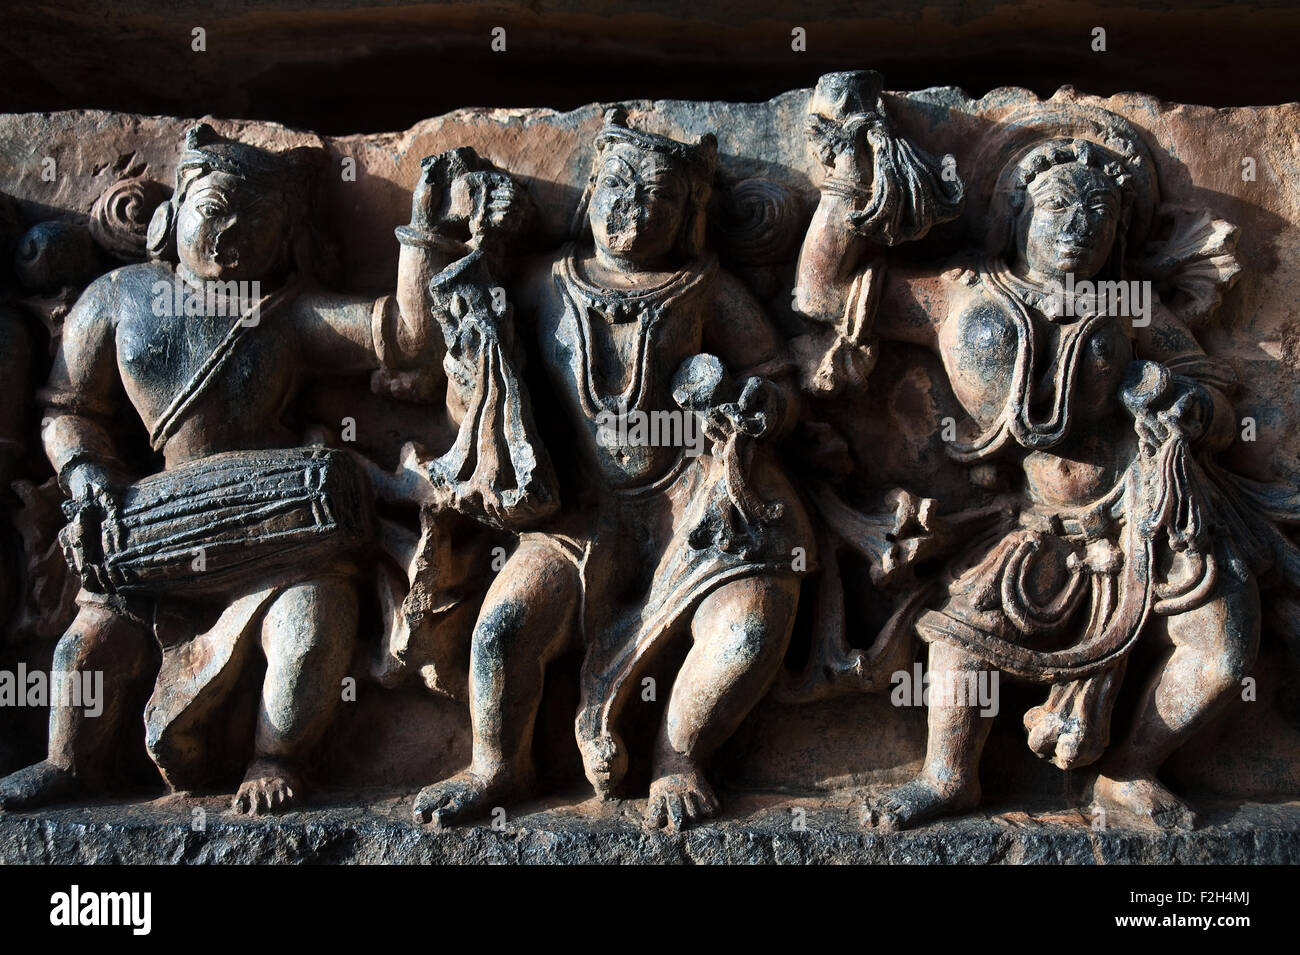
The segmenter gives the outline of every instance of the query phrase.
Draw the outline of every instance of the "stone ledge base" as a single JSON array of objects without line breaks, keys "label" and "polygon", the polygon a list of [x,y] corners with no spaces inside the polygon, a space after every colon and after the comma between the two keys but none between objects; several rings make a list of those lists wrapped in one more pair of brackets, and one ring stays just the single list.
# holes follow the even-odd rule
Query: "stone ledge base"
[{"label": "stone ledge base", "polygon": [[1003,806],[903,833],[881,833],[858,824],[861,794],[839,794],[832,798],[767,795],[732,796],[724,819],[676,835],[643,832],[639,825],[644,799],[608,803],[553,800],[523,805],[497,830],[485,824],[440,831],[411,821],[409,792],[375,798],[372,792],[361,806],[337,796],[304,811],[253,820],[228,813],[225,798],[103,803],[31,813],[0,813],[0,863],[39,864],[374,863],[421,864],[495,863],[552,864],[727,863],[1016,864],[1300,864],[1300,802],[1204,806],[1202,827],[1192,832],[1166,834],[1119,827],[1094,829],[1079,810]]}]

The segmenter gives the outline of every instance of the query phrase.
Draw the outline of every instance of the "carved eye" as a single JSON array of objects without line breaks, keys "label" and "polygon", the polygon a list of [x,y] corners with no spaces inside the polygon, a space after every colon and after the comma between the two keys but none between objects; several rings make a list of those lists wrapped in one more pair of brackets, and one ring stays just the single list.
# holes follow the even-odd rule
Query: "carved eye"
[{"label": "carved eye", "polygon": [[622,188],[624,184],[621,179],[611,175],[607,175],[603,179],[601,183],[603,187],[611,189],[618,189]]},{"label": "carved eye", "polygon": [[1063,196],[1057,194],[1053,194],[1040,199],[1036,204],[1041,208],[1049,212],[1058,213],[1066,210],[1068,203]]},{"label": "carved eye", "polygon": [[228,208],[222,203],[215,200],[206,199],[200,201],[197,205],[197,210],[204,216],[208,218],[218,218],[228,214]]}]

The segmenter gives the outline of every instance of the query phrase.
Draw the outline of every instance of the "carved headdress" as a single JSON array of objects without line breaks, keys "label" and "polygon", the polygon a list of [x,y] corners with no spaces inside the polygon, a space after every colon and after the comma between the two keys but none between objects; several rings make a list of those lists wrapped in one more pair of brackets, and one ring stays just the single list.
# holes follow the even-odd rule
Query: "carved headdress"
[{"label": "carved headdress", "polygon": [[1093,167],[1114,182],[1121,194],[1122,216],[1116,240],[1116,253],[1122,261],[1131,249],[1140,248],[1149,236],[1160,199],[1154,161],[1142,137],[1128,120],[1102,109],[1080,104],[1043,104],[1015,111],[989,135],[976,157],[972,185],[973,201],[969,207],[975,223],[985,223],[985,244],[990,252],[1003,253],[1009,248],[1016,218],[1023,207],[1027,187],[1038,175],[1058,164],[1079,163]]},{"label": "carved headdress", "polygon": [[1036,176],[1060,162],[1081,162],[1094,167],[1113,180],[1120,189],[1123,209],[1111,262],[1123,273],[1153,281],[1162,301],[1194,328],[1216,312],[1225,291],[1233,285],[1241,269],[1236,259],[1237,228],[1205,208],[1163,204],[1154,157],[1136,126],[1124,117],[1095,106],[1066,101],[1031,106],[1013,112],[989,134],[976,157],[968,213],[974,230],[982,228],[987,251],[1001,256],[1010,246],[1016,217],[1023,206],[1026,189]]},{"label": "carved headdress", "polygon": [[706,211],[711,195],[717,167],[717,141],[713,133],[706,133],[694,144],[680,141],[658,134],[633,128],[629,123],[627,112],[622,106],[606,110],[602,128],[595,138],[596,152],[586,187],[576,212],[572,231],[575,236],[584,235],[589,201],[598,177],[602,154],[608,146],[623,143],[630,144],[641,150],[665,155],[685,177],[689,188],[688,204],[678,244],[679,249],[691,258],[698,255],[705,249],[707,225]]}]

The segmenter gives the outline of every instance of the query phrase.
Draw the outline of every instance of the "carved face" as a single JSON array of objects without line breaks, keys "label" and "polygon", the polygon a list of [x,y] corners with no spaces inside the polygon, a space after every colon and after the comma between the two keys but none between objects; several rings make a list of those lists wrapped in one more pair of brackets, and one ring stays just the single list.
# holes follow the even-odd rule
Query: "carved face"
[{"label": "carved face", "polygon": [[286,217],[283,203],[277,195],[267,195],[239,178],[215,171],[203,177],[191,185],[179,210],[176,227],[177,252],[180,260],[197,278],[213,280],[255,280],[269,275],[280,263],[286,232]]},{"label": "carved face", "polygon": [[1060,279],[1071,272],[1079,280],[1092,278],[1099,273],[1110,256],[1120,218],[1121,202],[1119,187],[1099,170],[1076,162],[1054,166],[1037,176],[1028,186],[1025,204],[1017,221],[1016,240],[1019,263],[1029,274],[1046,279]]},{"label": "carved face", "polygon": [[638,263],[651,263],[667,255],[675,244],[686,213],[688,190],[684,176],[661,154],[621,143],[605,149],[601,157],[598,176],[587,214],[597,246],[609,254]]}]

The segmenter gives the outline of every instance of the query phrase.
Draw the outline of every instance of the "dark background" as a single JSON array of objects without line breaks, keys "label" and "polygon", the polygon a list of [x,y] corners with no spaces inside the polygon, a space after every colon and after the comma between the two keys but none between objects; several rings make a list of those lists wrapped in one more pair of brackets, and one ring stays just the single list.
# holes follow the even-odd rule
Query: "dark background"
[{"label": "dark background", "polygon": [[[1022,85],[1045,97],[1064,83],[1098,95],[1137,90],[1175,101],[1222,106],[1300,101],[1300,13],[1293,3],[1146,2],[1126,5],[1092,2],[995,3],[986,1],[784,3],[774,0],[557,0],[415,3],[408,0],[249,0],[215,5],[151,0],[22,3],[0,0],[0,111],[96,108],[142,113],[272,120],[329,134],[396,130],[455,108],[477,106],[570,108],[584,103],[646,97],[759,101],[790,89],[811,86],[822,72],[868,67],[880,70],[893,90],[955,85],[978,97],[999,86]],[[807,52],[791,51],[791,29],[807,29]],[[507,51],[491,52],[491,30],[506,28]],[[1092,29],[1106,28],[1106,53],[1092,50]],[[193,28],[206,29],[206,52],[191,50]]]}]

